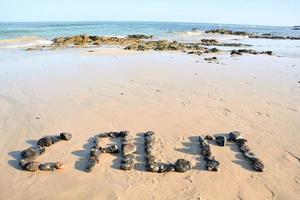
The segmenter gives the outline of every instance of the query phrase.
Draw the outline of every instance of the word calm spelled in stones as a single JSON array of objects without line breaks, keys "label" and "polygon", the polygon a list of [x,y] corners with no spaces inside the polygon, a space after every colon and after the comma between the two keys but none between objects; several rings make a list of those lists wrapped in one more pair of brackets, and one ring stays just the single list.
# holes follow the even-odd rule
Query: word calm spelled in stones
[{"label": "word calm spelled in stones", "polygon": [[[85,171],[89,173],[93,170],[100,161],[99,160],[100,155],[105,153],[112,154],[117,154],[121,153],[120,169],[125,170],[131,170],[134,168],[135,160],[135,155],[137,148],[133,141],[133,139],[128,131],[122,131],[118,132],[107,132],[96,135],[93,139],[93,147],[90,149],[88,161]],[[249,162],[253,169],[259,172],[263,172],[265,168],[262,160],[255,155],[247,144],[247,140],[243,138],[240,132],[236,131],[223,135],[215,136],[215,137],[208,135],[204,137],[199,135],[198,139],[200,148],[201,150],[199,154],[203,156],[206,163],[206,169],[209,171],[220,171],[220,162],[215,157],[212,152],[212,148],[209,144],[213,141],[218,145],[224,147],[226,146],[228,142],[236,143],[245,157]],[[72,138],[72,134],[63,132],[56,136],[43,137],[37,141],[37,145],[29,148],[21,152],[21,159],[19,162],[20,167],[24,170],[34,172],[39,170],[46,171],[52,171],[63,168],[63,164],[59,162],[51,163],[40,163],[35,160],[45,152],[45,147],[48,147],[62,140],[68,141]],[[166,163],[158,161],[154,154],[154,152],[156,137],[154,132],[149,131],[143,134],[144,142],[144,149],[146,165],[146,171],[156,173],[179,172],[183,173],[193,169],[190,161],[183,159],[178,159],[173,163]],[[121,147],[115,144],[105,147],[100,145],[102,138],[114,138],[120,140]]]}]

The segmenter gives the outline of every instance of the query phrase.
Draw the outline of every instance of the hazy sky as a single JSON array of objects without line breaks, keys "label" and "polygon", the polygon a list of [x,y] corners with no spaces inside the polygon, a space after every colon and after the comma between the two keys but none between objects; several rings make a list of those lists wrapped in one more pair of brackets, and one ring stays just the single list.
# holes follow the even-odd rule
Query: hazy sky
[{"label": "hazy sky", "polygon": [[195,22],[221,23],[244,24],[267,25],[300,25],[300,0],[0,0],[0,21],[87,21],[92,20],[101,21],[105,20],[133,21],[172,21]]}]

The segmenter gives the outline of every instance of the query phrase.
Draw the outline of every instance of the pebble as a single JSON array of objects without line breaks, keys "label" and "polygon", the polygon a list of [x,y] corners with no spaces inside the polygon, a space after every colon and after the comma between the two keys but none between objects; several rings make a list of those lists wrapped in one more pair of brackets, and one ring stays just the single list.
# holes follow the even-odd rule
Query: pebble
[{"label": "pebble", "polygon": [[217,136],[216,138],[215,136],[216,142],[219,146],[226,146],[227,140],[228,139],[224,136]]},{"label": "pebble", "polygon": [[214,159],[212,160],[208,160],[206,164],[206,167],[208,171],[219,171],[219,165],[220,165],[219,161],[218,161]]},{"label": "pebble", "polygon": [[38,162],[32,161],[34,162],[30,162],[25,165],[24,169],[28,171],[35,172],[39,170],[39,167],[40,163]]},{"label": "pebble", "polygon": [[44,137],[40,139],[37,141],[37,144],[42,147],[48,147],[52,145],[52,141],[51,137]]},{"label": "pebble", "polygon": [[71,140],[72,136],[72,134],[64,132],[63,132],[61,133],[60,134],[60,138],[63,140],[67,141]]},{"label": "pebble", "polygon": [[101,153],[113,153],[111,154],[119,153],[119,149],[117,145],[113,145],[111,146],[103,148],[101,146],[99,149]]},{"label": "pebble", "polygon": [[227,140],[231,141],[235,141],[240,138],[242,137],[241,132],[237,131],[232,131],[234,132],[230,132],[229,135],[229,139]]},{"label": "pebble", "polygon": [[36,158],[45,152],[45,148],[40,146],[34,146],[32,147],[31,147],[21,152],[21,157],[24,158],[30,158],[34,159]]},{"label": "pebble", "polygon": [[190,161],[188,161],[184,159],[178,159],[175,164],[175,170],[178,172],[185,172],[191,170],[192,166],[191,168],[191,164]]}]

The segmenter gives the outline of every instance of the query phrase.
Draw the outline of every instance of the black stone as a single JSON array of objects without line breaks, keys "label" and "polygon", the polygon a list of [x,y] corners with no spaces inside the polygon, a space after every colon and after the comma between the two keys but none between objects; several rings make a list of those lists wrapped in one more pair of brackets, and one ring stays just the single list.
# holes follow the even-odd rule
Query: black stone
[{"label": "black stone", "polygon": [[60,137],[62,140],[66,140],[67,141],[71,140],[72,136],[72,134],[63,132],[61,134],[60,132]]},{"label": "black stone", "polygon": [[190,161],[188,161],[184,159],[178,159],[175,164],[175,170],[178,172],[185,172],[191,170],[192,166],[191,168],[191,164]]},{"label": "black stone", "polygon": [[224,136],[217,136],[216,138],[215,136],[216,142],[219,146],[226,146],[227,142],[227,138]]},{"label": "black stone", "polygon": [[52,145],[52,141],[51,137],[44,137],[40,139],[37,141],[37,144],[42,147],[48,147]]}]

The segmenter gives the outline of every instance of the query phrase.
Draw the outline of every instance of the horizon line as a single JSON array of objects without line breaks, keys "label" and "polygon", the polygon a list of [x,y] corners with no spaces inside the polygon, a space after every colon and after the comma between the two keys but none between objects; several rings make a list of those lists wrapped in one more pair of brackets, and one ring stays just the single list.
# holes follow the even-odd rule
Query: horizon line
[{"label": "horizon line", "polygon": [[30,21],[0,21],[0,23],[48,23],[73,22],[132,22],[159,23],[180,23],[199,24],[207,24],[226,25],[235,25],[254,26],[258,26],[277,27],[294,27],[299,25],[268,25],[250,24],[231,23],[227,23],[209,22],[200,22],[182,21],[154,21],[136,20],[68,20],[62,21],[64,20],[52,21],[32,21],[28,20]]}]

